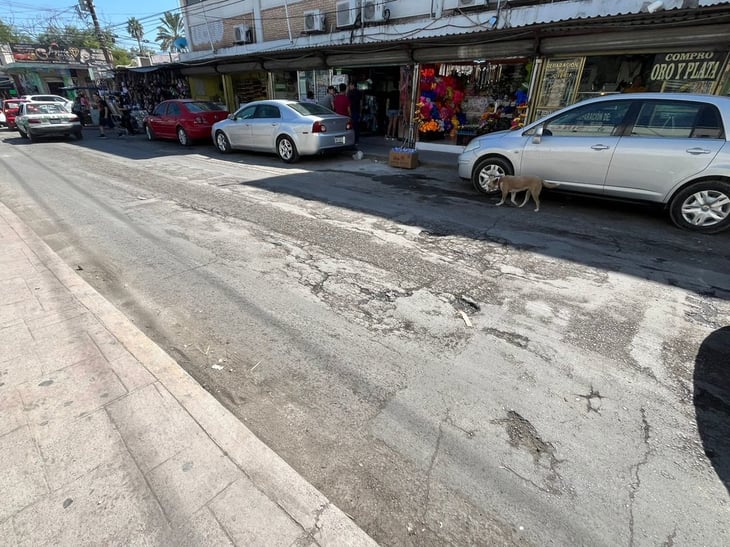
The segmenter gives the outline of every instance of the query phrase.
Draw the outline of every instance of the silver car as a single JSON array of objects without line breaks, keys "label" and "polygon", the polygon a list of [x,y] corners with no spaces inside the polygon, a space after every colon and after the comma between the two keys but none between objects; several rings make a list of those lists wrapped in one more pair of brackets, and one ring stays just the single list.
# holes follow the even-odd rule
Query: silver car
[{"label": "silver car", "polygon": [[352,122],[348,117],[342,116],[318,104],[286,100],[266,100],[252,102],[242,106],[225,120],[219,121],[212,126],[211,135],[216,146],[223,154],[236,149],[277,153],[282,160],[288,163],[296,161],[300,155],[313,155],[321,152],[352,147],[354,143],[354,132]]},{"label": "silver car", "polygon": [[33,102],[56,102],[61,104],[70,112],[73,106],[73,100],[61,96],[49,94],[35,94],[33,95],[24,95],[20,97],[21,100]]},{"label": "silver car", "polygon": [[489,180],[499,174],[534,175],[560,185],[561,189],[609,197],[653,202],[665,205],[672,221],[679,227],[703,233],[716,233],[730,227],[730,146],[727,129],[730,125],[730,97],[690,94],[638,93],[605,96],[581,102],[546,116],[518,130],[494,133],[475,138],[465,148],[457,161],[460,178],[469,179],[477,190],[486,194]]},{"label": "silver car", "polygon": [[41,137],[64,136],[74,135],[79,140],[83,138],[82,127],[77,116],[67,111],[61,104],[54,102],[21,102],[15,120],[18,131],[22,137],[27,138],[32,142]]}]

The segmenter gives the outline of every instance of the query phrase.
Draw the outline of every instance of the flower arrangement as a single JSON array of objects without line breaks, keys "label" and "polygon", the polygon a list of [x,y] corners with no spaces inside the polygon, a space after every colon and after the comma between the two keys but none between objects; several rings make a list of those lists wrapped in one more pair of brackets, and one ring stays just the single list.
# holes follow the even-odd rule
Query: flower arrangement
[{"label": "flower arrangement", "polygon": [[439,76],[433,67],[427,66],[421,69],[420,80],[421,95],[416,108],[415,119],[419,132],[426,134],[444,132],[454,136],[460,126],[466,123],[466,115],[461,112],[461,105],[464,99],[464,94],[461,81],[455,76]]}]

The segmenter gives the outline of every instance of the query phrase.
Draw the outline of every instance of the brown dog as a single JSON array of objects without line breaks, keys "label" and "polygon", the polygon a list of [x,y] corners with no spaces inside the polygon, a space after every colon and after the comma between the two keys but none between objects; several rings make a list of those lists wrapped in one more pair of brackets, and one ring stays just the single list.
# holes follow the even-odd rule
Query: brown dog
[{"label": "brown dog", "polygon": [[[495,205],[500,206],[506,201],[507,194],[511,194],[511,201],[515,206],[522,207],[527,203],[531,194],[536,205],[535,212],[539,211],[540,204],[539,200],[539,196],[543,187],[548,188],[554,188],[560,185],[556,183],[549,183],[538,177],[534,176],[521,176],[503,175],[490,178],[487,187],[489,191],[501,190],[502,200]],[[524,200],[519,206],[515,201],[515,194],[522,191],[526,191]]]}]

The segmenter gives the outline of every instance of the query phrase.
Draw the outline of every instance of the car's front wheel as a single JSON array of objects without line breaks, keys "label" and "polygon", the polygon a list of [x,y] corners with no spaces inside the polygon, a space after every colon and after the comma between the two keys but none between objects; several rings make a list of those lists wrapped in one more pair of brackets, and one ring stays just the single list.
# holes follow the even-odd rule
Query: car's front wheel
[{"label": "car's front wheel", "polygon": [[292,163],[298,160],[299,155],[295,144],[291,138],[285,135],[279,138],[277,142],[277,151],[280,158],[287,163]]},{"label": "car's front wheel", "polygon": [[177,130],[177,136],[179,143],[183,146],[189,146],[190,144],[190,139],[186,131],[183,127],[178,127]]},{"label": "car's front wheel", "polygon": [[690,185],[682,189],[672,198],[669,208],[670,217],[674,224],[681,228],[697,232],[709,234],[720,232],[730,227],[730,182],[719,180],[709,180]]},{"label": "car's front wheel", "polygon": [[491,191],[487,188],[489,183],[496,176],[513,175],[513,168],[508,162],[498,157],[488,157],[478,161],[475,168],[473,170],[471,180],[474,187],[478,192],[488,195],[494,195],[498,193],[498,189]]},{"label": "car's front wheel", "polygon": [[215,136],[215,142],[216,146],[221,153],[229,153],[231,150],[231,146],[229,140],[226,135],[223,131],[218,131]]}]

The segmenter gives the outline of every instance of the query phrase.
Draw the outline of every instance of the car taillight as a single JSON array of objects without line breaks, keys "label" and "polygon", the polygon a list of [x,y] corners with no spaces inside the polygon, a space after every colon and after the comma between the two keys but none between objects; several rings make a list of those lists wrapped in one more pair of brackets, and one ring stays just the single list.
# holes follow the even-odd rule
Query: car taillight
[{"label": "car taillight", "polygon": [[325,124],[319,121],[315,121],[312,128],[312,133],[323,133],[327,132],[327,129]]},{"label": "car taillight", "polygon": [[69,119],[69,121],[74,122],[79,121],[79,118],[76,116],[71,116]]},{"label": "car taillight", "polygon": [[33,118],[28,118],[28,123],[33,124],[37,124],[42,123],[42,121],[41,119]]},{"label": "car taillight", "polygon": [[348,120],[347,124],[346,125],[346,130],[354,129],[353,128],[353,124],[351,120]]}]

